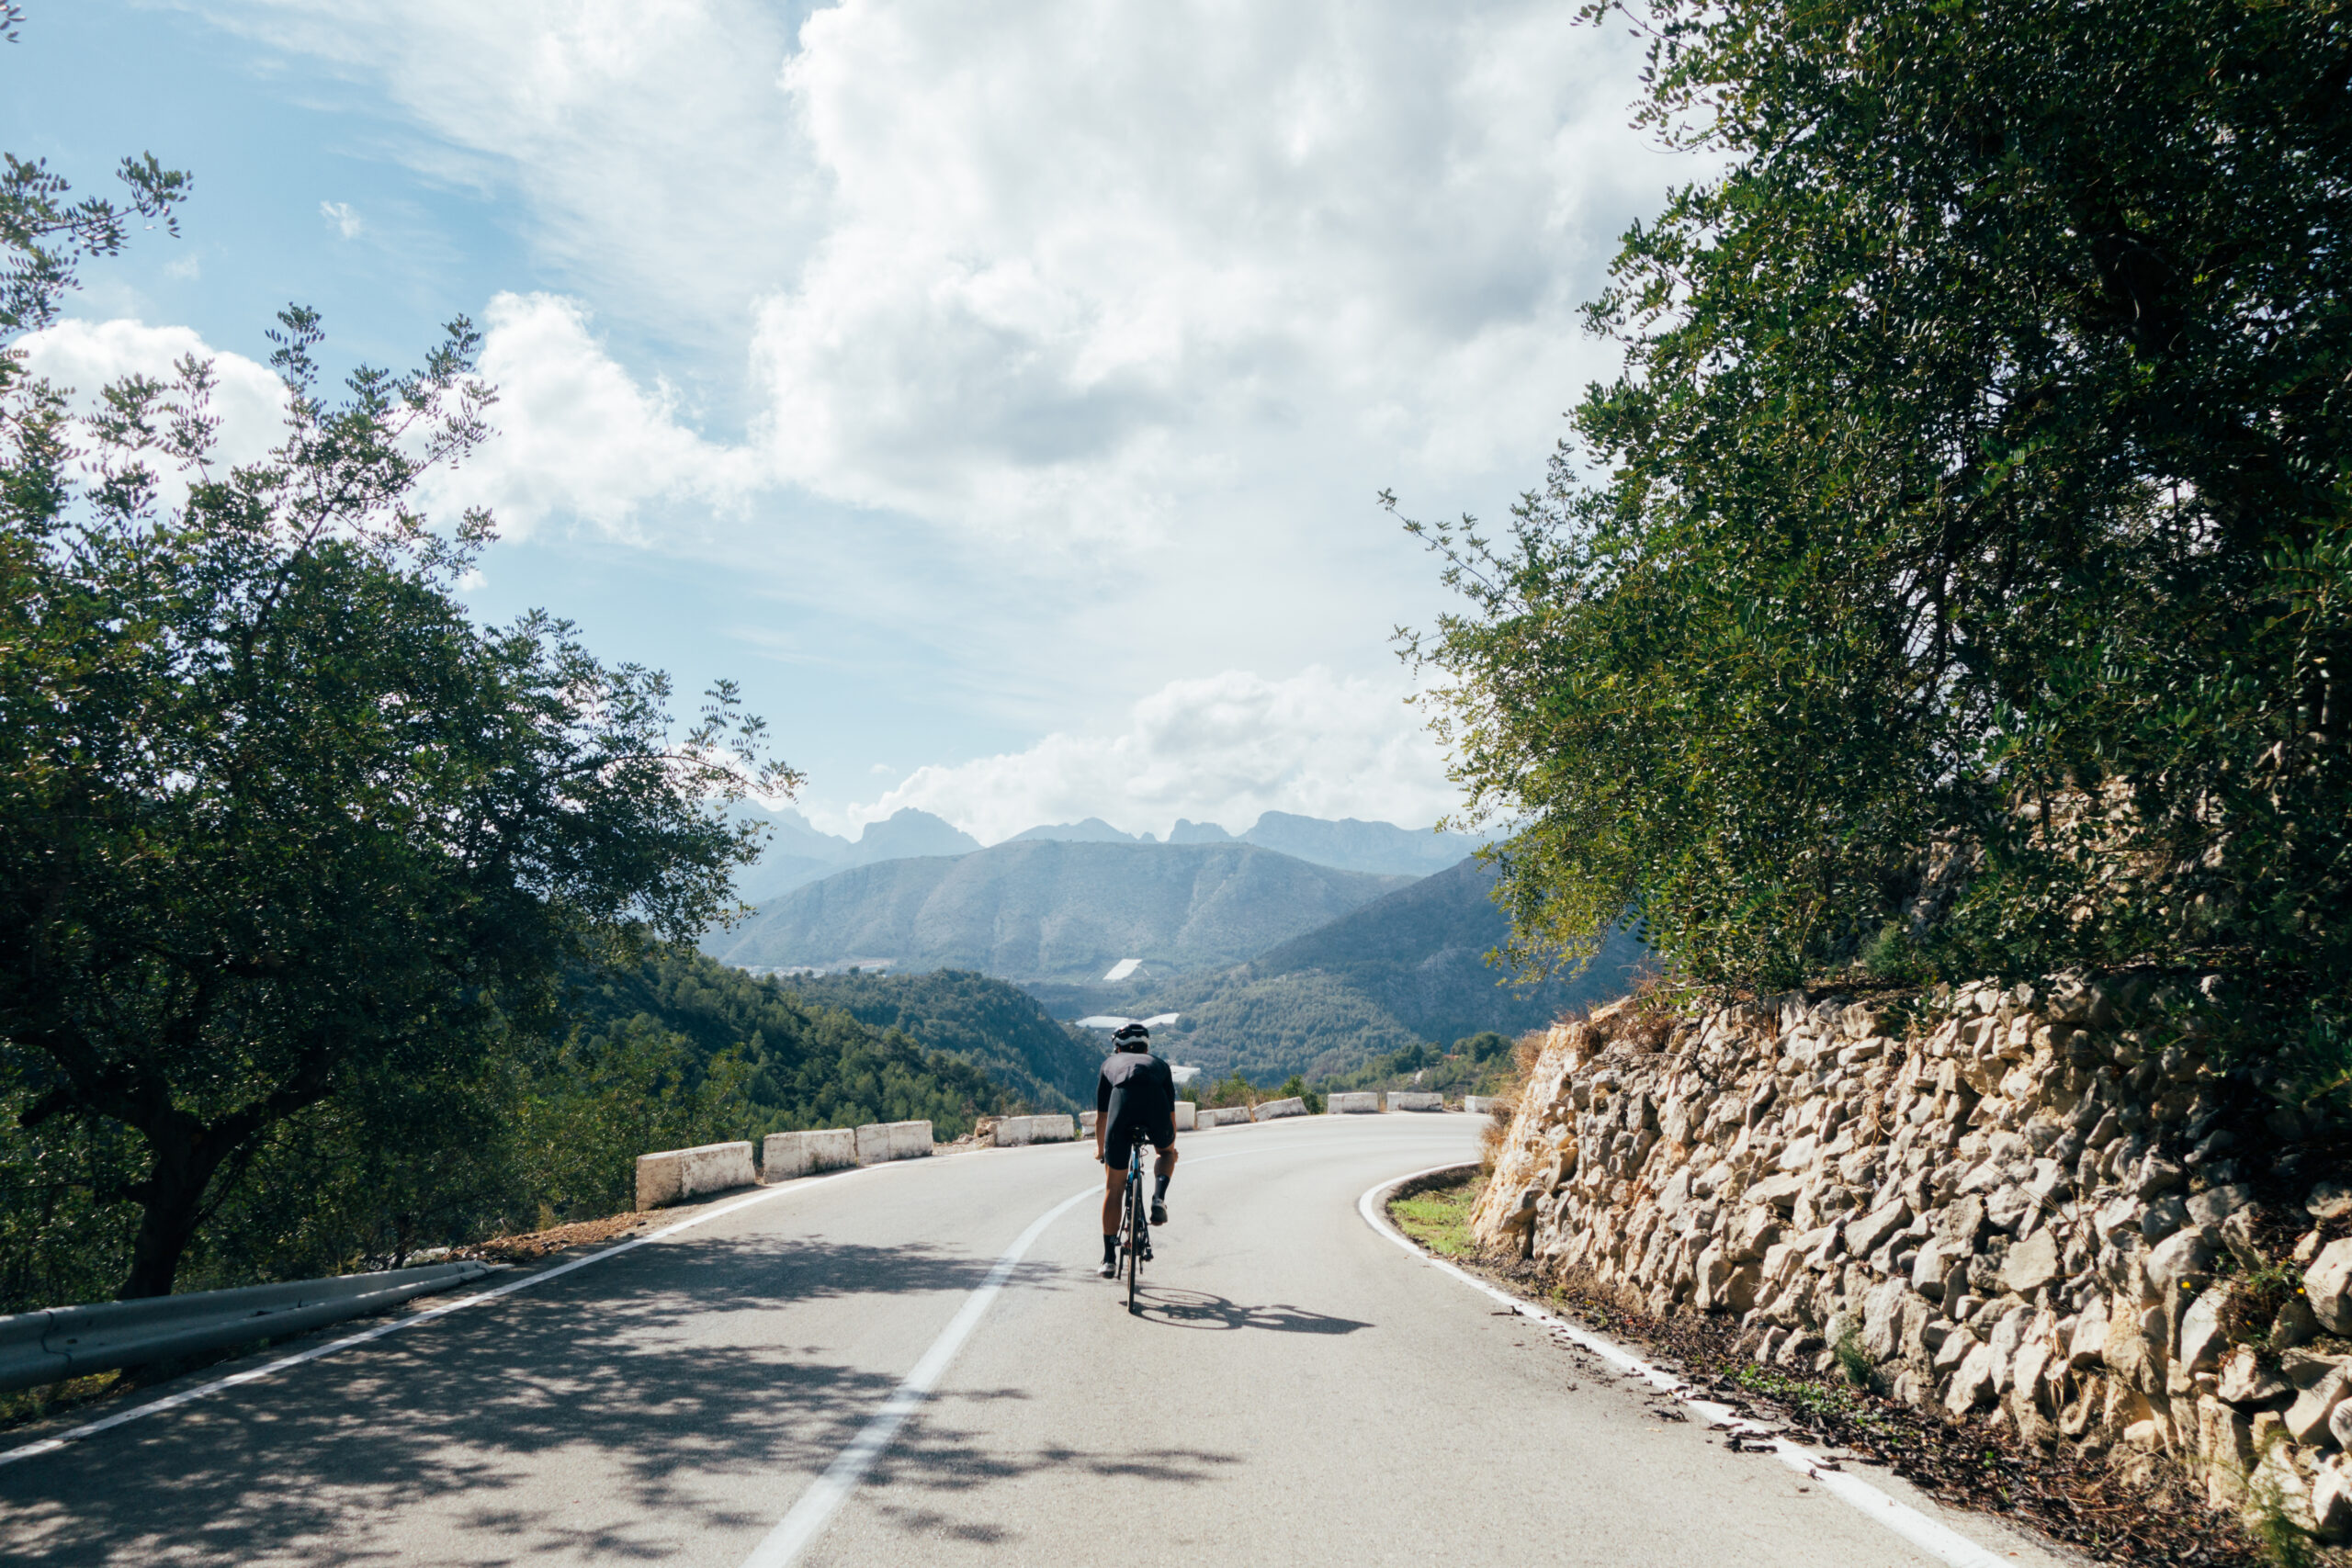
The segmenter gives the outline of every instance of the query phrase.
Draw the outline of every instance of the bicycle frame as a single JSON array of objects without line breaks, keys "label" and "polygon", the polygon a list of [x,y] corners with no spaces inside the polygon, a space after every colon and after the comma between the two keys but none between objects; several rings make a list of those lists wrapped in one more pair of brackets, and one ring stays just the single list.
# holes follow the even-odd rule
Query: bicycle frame
[{"label": "bicycle frame", "polygon": [[1148,1228],[1143,1197],[1143,1141],[1138,1138],[1132,1147],[1126,1171],[1125,1200],[1123,1209],[1120,1253],[1125,1263],[1129,1313],[1136,1314],[1139,1276]]}]

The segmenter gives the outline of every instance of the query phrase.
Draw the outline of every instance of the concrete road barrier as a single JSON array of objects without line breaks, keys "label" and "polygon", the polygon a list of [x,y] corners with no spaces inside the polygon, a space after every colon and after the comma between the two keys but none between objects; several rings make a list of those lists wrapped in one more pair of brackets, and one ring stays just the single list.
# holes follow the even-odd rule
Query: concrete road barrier
[{"label": "concrete road barrier", "polygon": [[851,1128],[771,1134],[763,1140],[761,1174],[763,1181],[773,1182],[820,1171],[857,1165],[856,1133]]},{"label": "concrete road barrier", "polygon": [[1392,1111],[1439,1111],[1443,1110],[1442,1098],[1440,1093],[1424,1091],[1391,1091],[1387,1096],[1387,1109]]},{"label": "concrete road barrier", "polygon": [[1090,1136],[1094,1133],[1099,1112],[1090,1111],[1080,1112],[1079,1120],[1082,1134]]},{"label": "concrete road barrier", "polygon": [[644,1211],[679,1202],[689,1197],[754,1185],[758,1180],[749,1140],[639,1156],[636,1163],[636,1208]]},{"label": "concrete road barrier", "polygon": [[995,1145],[1001,1147],[1015,1147],[1035,1143],[1071,1141],[1076,1135],[1077,1122],[1068,1113],[999,1118],[995,1127]]},{"label": "concrete road barrier", "polygon": [[1381,1097],[1376,1091],[1351,1091],[1330,1094],[1326,1100],[1327,1114],[1352,1114],[1379,1112],[1381,1106]]},{"label": "concrete road barrier", "polygon": [[1230,1107],[1219,1109],[1202,1108],[1197,1114],[1197,1126],[1206,1128],[1247,1122],[1251,1120],[1251,1112],[1248,1108]]},{"label": "concrete road barrier", "polygon": [[1307,1114],[1305,1100],[1294,1097],[1261,1103],[1253,1109],[1252,1119],[1258,1122],[1289,1117]]},{"label": "concrete road barrier", "polygon": [[1498,1101],[1497,1097],[1464,1095],[1463,1102],[1464,1111],[1475,1114],[1493,1114]]},{"label": "concrete road barrier", "polygon": [[868,1166],[898,1159],[928,1156],[933,1150],[933,1124],[927,1121],[889,1123],[869,1123],[855,1129],[857,1165]]}]

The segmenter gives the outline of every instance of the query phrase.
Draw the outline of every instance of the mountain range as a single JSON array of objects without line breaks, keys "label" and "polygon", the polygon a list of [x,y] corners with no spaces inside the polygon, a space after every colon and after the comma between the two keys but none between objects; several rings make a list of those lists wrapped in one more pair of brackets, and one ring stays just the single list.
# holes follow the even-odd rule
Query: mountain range
[{"label": "mountain range", "polygon": [[[884,821],[867,824],[855,840],[823,832],[790,807],[772,811],[748,801],[735,807],[734,819],[763,823],[771,829],[767,848],[758,863],[739,874],[736,891],[746,903],[758,906],[844,869],[895,859],[963,855],[982,849],[980,841],[931,813],[906,807]],[[1216,825],[1179,819],[1166,842],[1178,845],[1241,844],[1268,849],[1328,868],[1385,875],[1427,875],[1463,860],[1484,841],[1465,835],[1408,829],[1387,823],[1348,818],[1335,821],[1269,810],[1238,837]],[[1095,817],[1079,822],[1033,827],[1007,840],[1151,844],[1160,842],[1148,833],[1129,834]]]},{"label": "mountain range", "polygon": [[1175,977],[1145,976],[1121,985],[1030,987],[1057,1017],[1181,1015],[1176,1024],[1160,1032],[1161,1047],[1176,1060],[1270,1084],[1295,1072],[1317,1078],[1347,1072],[1375,1057],[1422,1043],[1443,1043],[1488,1031],[1513,1035],[1542,1026],[1572,1009],[1614,998],[1632,987],[1648,963],[1646,952],[1628,931],[1611,932],[1591,962],[1576,975],[1519,984],[1485,960],[1508,939],[1508,919],[1492,899],[1494,870],[1471,860],[1402,887],[1226,969]]},{"label": "mountain range", "polygon": [[830,965],[858,957],[888,959],[899,969],[965,968],[1015,980],[1088,981],[1133,958],[1145,975],[1165,975],[1234,964],[1398,888],[1411,879],[1335,869],[1243,843],[1182,845],[1018,839],[965,854],[888,860],[842,871],[772,899],[741,924],[704,937],[703,950],[730,965],[775,968]]}]

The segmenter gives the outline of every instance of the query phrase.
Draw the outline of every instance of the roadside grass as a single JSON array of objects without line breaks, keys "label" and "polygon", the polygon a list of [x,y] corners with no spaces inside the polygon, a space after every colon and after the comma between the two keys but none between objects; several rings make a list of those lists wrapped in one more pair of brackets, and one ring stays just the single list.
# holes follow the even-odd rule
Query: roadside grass
[{"label": "roadside grass", "polygon": [[129,1391],[133,1385],[124,1371],[109,1371],[0,1394],[0,1430],[9,1429],[91,1404]]},{"label": "roadside grass", "polygon": [[1849,1426],[1877,1435],[1893,1431],[1892,1425],[1849,1387],[1838,1383],[1806,1380],[1750,1360],[1735,1365],[1730,1371],[1731,1381],[1747,1392],[1780,1404],[1800,1416],[1808,1427]]},{"label": "roadside grass", "polygon": [[1391,1218],[1408,1236],[1437,1255],[1450,1258],[1475,1258],[1478,1249],[1470,1229],[1469,1215],[1485,1183],[1484,1174],[1473,1171],[1453,1178],[1444,1185],[1408,1190],[1392,1198],[1387,1206]]}]

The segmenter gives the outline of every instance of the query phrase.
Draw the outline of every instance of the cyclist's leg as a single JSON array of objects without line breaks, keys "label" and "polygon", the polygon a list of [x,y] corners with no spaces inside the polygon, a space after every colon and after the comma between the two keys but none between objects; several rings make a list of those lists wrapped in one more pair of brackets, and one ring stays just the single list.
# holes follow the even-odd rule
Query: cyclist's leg
[{"label": "cyclist's leg", "polygon": [[1178,1160],[1178,1150],[1173,1141],[1157,1149],[1154,1185],[1150,1206],[1151,1223],[1158,1225],[1168,1223],[1164,1201],[1167,1189]]},{"label": "cyclist's leg", "polygon": [[1106,1168],[1106,1189],[1102,1209],[1102,1234],[1107,1237],[1115,1237],[1120,1224],[1120,1208],[1125,1192],[1126,1174],[1124,1165],[1108,1165]]},{"label": "cyclist's leg", "polygon": [[1101,1211],[1104,1270],[1112,1269],[1116,1258],[1121,1224],[1121,1213],[1127,1185],[1128,1139],[1118,1127],[1112,1127],[1106,1135],[1103,1153],[1106,1178],[1104,1197]]}]

